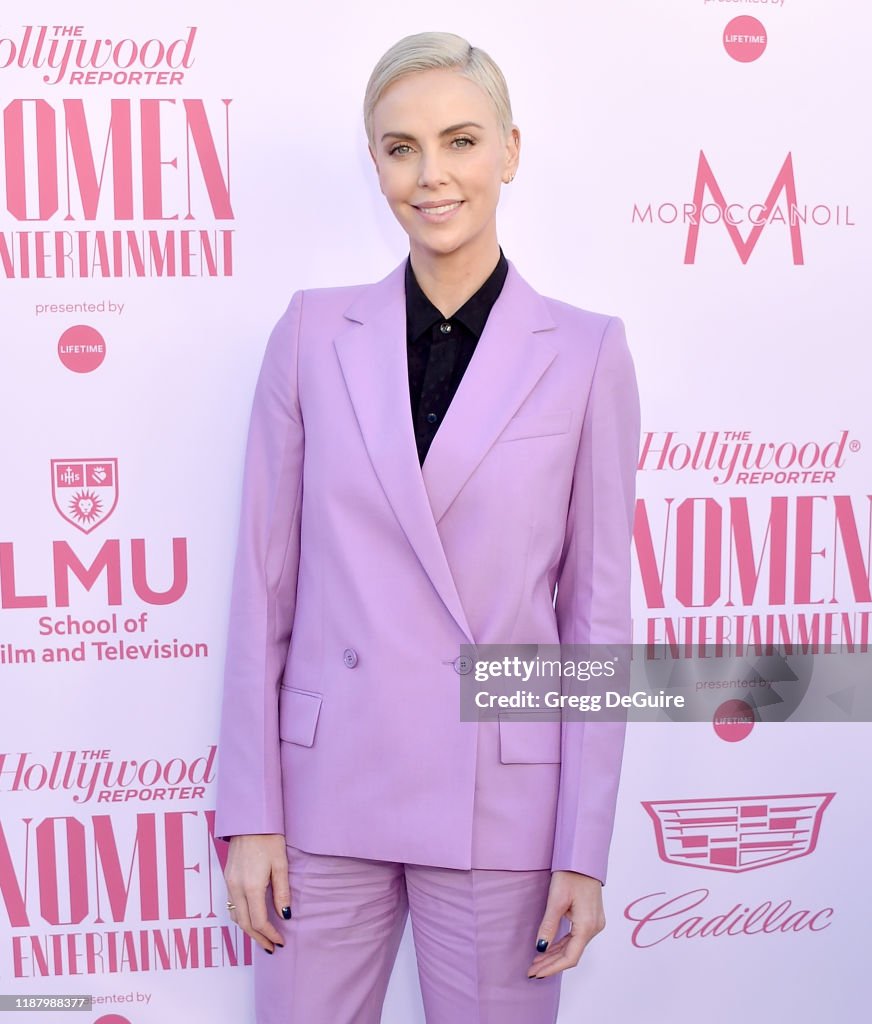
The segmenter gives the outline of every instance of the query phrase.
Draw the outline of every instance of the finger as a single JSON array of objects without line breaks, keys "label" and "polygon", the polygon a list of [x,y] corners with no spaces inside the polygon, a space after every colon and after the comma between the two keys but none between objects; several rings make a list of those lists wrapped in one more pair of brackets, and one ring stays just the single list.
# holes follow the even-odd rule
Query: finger
[{"label": "finger", "polygon": [[284,864],[278,863],[272,866],[271,881],[274,907],[278,915],[285,920],[291,919],[292,913],[288,868],[286,860]]},{"label": "finger", "polygon": [[549,966],[558,960],[563,954],[569,939],[567,935],[552,943],[546,953],[537,953],[533,958],[528,968],[528,976],[531,977],[537,974],[543,966]]},{"label": "finger", "polygon": [[235,899],[237,921],[242,930],[252,938],[260,945],[264,946],[264,937],[258,935],[252,927],[247,898],[244,893]]},{"label": "finger", "polygon": [[227,900],[227,912],[233,922],[241,927],[241,917],[239,909],[244,903],[244,892],[241,886],[226,879],[228,891]]},{"label": "finger", "polygon": [[569,906],[564,899],[556,899],[550,891],[544,914],[538,929],[535,946],[538,953],[544,953],[558,933],[562,916],[568,910]]},{"label": "finger", "polygon": [[[246,890],[235,888],[231,890],[231,900],[235,905],[234,910],[235,920],[239,927],[266,951],[272,954],[274,942],[254,925],[252,919],[252,913],[257,914],[256,890]],[[261,893],[261,900],[263,903],[263,897]]]},{"label": "finger", "polygon": [[559,952],[552,954],[550,950],[542,960],[528,968],[528,974],[532,976],[547,977],[553,968],[566,963],[565,946],[562,946]]},{"label": "finger", "polygon": [[269,920],[267,912],[266,893],[262,887],[253,887],[246,890],[247,911],[251,930],[250,934],[266,949],[272,953],[274,946],[284,946],[283,937]]},{"label": "finger", "polygon": [[244,893],[232,893],[231,898],[234,905],[231,915],[239,927],[247,934],[260,944],[260,939],[253,933],[252,929],[247,905],[247,901]]},{"label": "finger", "polygon": [[550,962],[562,953],[568,941],[569,937],[568,934],[549,944],[548,952],[542,953],[536,953],[531,962],[531,966],[544,962]]},{"label": "finger", "polygon": [[576,966],[579,961],[590,936],[585,937],[578,933],[569,933],[568,940],[558,955],[549,962],[547,960],[537,967],[534,976],[541,978],[548,977]]},{"label": "finger", "polygon": [[547,953],[534,956],[530,967],[538,966],[543,963],[551,964],[557,957],[551,955],[563,953],[571,938],[580,937],[585,945],[604,929],[605,923],[604,917],[585,915],[571,921],[570,932],[550,944]]}]

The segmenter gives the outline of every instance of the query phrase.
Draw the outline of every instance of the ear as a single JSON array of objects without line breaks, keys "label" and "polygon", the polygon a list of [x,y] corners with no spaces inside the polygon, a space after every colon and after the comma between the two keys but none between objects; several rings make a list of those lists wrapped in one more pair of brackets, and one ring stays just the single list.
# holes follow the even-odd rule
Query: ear
[{"label": "ear", "polygon": [[512,179],[516,173],[519,161],[521,138],[519,129],[513,124],[506,138],[505,149],[505,159],[503,175],[503,181],[506,183]]}]

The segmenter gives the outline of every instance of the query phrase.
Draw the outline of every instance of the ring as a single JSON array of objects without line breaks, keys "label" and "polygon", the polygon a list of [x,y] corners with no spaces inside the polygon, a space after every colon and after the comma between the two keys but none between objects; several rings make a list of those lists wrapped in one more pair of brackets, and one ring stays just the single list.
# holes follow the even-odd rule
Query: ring
[{"label": "ring", "polygon": [[226,906],[228,910],[232,910],[236,908],[234,904],[228,900],[227,902],[226,900]]}]

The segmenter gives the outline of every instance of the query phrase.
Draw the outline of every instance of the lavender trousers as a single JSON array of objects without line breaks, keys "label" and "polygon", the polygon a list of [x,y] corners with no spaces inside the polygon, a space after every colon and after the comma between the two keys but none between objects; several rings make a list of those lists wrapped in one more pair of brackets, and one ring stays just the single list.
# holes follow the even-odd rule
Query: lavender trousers
[{"label": "lavender trousers", "polygon": [[386,991],[408,912],[411,918],[420,983],[427,1024],[555,1024],[562,976],[528,980],[526,970],[536,951],[537,931],[546,903],[551,871],[463,870],[306,853],[288,846],[293,915],[289,922],[276,915],[268,898],[270,919],[283,936],[284,945],[269,956],[258,951],[255,960],[256,1021],[260,1024],[379,1024]]}]

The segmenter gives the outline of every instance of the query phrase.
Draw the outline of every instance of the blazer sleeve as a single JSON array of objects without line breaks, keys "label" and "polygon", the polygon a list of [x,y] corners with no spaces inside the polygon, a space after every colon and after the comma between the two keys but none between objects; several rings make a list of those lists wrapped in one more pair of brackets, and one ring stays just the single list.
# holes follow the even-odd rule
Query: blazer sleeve
[{"label": "blazer sleeve", "polygon": [[[628,660],[632,638],[630,552],[635,500],[635,483],[640,437],[640,406],[635,374],[621,319],[611,318],[605,327],[591,385],[576,458],[556,600],[557,623],[561,644],[624,645],[619,657]],[[566,720],[562,721],[561,768],[552,870],[573,870],[605,881],[624,745],[625,721],[600,721],[593,713],[586,721]]]},{"label": "blazer sleeve", "polygon": [[287,658],[295,606],[299,559],[304,447],[304,432],[297,385],[298,348],[304,293],[297,292],[269,338],[254,394],[246,450],[239,529],[232,588],[218,754],[215,836],[225,839],[237,834],[284,833],[278,718],[278,692]]}]

